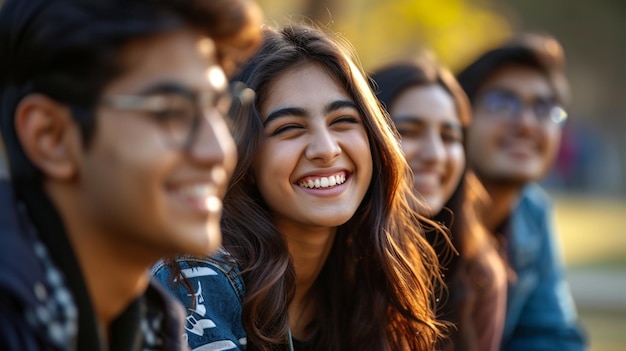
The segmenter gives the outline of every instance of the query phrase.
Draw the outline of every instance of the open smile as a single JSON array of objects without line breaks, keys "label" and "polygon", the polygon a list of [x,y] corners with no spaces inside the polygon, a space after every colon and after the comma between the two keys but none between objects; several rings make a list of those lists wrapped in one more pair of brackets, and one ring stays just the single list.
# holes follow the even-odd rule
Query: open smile
[{"label": "open smile", "polygon": [[307,177],[302,179],[297,182],[298,186],[310,189],[329,188],[345,183],[346,179],[346,175],[345,172],[340,172],[334,175],[319,177],[313,177],[315,176]]},{"label": "open smile", "polygon": [[222,207],[221,199],[216,194],[216,190],[214,186],[206,184],[192,184],[168,189],[170,196],[183,205],[194,212],[209,213],[216,213],[220,211]]}]

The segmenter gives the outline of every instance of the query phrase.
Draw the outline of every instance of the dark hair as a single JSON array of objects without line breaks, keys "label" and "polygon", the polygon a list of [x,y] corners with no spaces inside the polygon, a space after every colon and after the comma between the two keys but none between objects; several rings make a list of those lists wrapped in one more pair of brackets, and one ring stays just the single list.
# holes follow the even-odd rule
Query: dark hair
[{"label": "dark hair", "polygon": [[252,163],[264,130],[258,110],[270,93],[267,88],[283,72],[303,64],[313,63],[326,70],[356,103],[368,135],[373,163],[373,175],[368,191],[354,216],[346,223],[338,227],[332,249],[308,297],[316,303],[316,317],[310,328],[315,332],[315,350],[432,350],[443,326],[434,318],[433,307],[435,297],[433,284],[441,278],[436,255],[424,237],[424,228],[440,228],[414,210],[420,205],[411,190],[410,170],[402,155],[397,136],[388,119],[381,109],[351,51],[340,39],[313,26],[290,24],[279,31],[267,27],[263,46],[237,78],[257,92],[255,102],[249,110],[238,110],[233,115],[239,160],[224,202],[222,225],[224,247],[238,262],[242,269],[246,290],[243,305],[243,324],[248,334],[248,350],[278,350],[288,337],[288,308],[295,290],[295,272],[285,241],[273,222],[269,211],[252,180]]},{"label": "dark hair", "polygon": [[[445,267],[445,280],[449,294],[448,299],[443,299],[439,307],[440,318],[458,325],[459,329],[452,332],[450,339],[457,350],[473,350],[471,339],[475,341],[470,314],[473,301],[470,297],[476,293],[476,287],[468,273],[471,269],[487,275],[491,273],[485,266],[483,251],[490,243],[487,233],[477,214],[478,207],[485,198],[486,194],[481,184],[469,170],[465,169],[460,181],[455,190],[441,211],[434,216],[435,220],[449,227],[453,244],[458,250],[458,255],[452,255],[448,247],[434,236],[427,236]],[[471,110],[468,99],[459,84],[450,72],[430,59],[420,58],[410,61],[391,63],[374,71],[371,76],[373,87],[380,101],[387,109],[391,109],[396,99],[407,89],[422,86],[439,85],[451,95],[464,133],[471,121]]]},{"label": "dark hair", "polygon": [[106,84],[122,74],[128,68],[122,57],[123,49],[130,41],[186,27],[193,27],[205,33],[215,41],[221,66],[232,73],[234,67],[260,42],[259,31],[249,29],[258,25],[258,10],[251,2],[244,0],[183,0],[161,1],[139,0],[109,0],[105,1],[89,0],[7,0],[0,10],[0,124],[10,165],[11,176],[14,183],[36,184],[41,174],[26,156],[16,135],[14,125],[14,115],[16,107],[22,98],[33,93],[40,93],[69,106],[81,130],[86,147],[95,127],[95,119],[92,110]]},{"label": "dark hair", "polygon": [[538,70],[547,77],[555,92],[557,100],[562,104],[568,103],[569,95],[569,86],[564,72],[565,60],[563,50],[559,42],[550,35],[525,33],[508,41],[501,45],[485,52],[456,75],[458,80],[472,102],[482,85],[497,69],[510,65],[519,65],[528,67]]}]

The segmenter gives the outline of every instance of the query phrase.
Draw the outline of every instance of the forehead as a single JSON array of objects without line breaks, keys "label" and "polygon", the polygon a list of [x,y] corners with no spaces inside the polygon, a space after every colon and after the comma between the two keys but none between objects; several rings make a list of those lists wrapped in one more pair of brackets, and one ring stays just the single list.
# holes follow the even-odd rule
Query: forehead
[{"label": "forehead", "polygon": [[350,99],[347,93],[334,77],[324,67],[319,64],[313,63],[306,63],[286,70],[275,78],[267,87],[266,95],[266,100],[263,105],[264,108],[273,108],[291,106],[296,106],[314,109],[326,105],[329,101]]},{"label": "forehead", "polygon": [[479,93],[488,90],[499,89],[509,91],[523,97],[531,99],[537,97],[554,97],[555,93],[553,88],[547,76],[539,70],[528,66],[518,65],[506,65],[497,69],[492,73],[488,77],[482,84]]},{"label": "forehead", "polygon": [[422,118],[427,118],[431,117],[442,118],[448,120],[458,120],[458,118],[452,96],[439,84],[428,84],[430,85],[412,86],[403,90],[398,96],[393,103],[390,110],[391,116],[418,116]]},{"label": "forehead", "polygon": [[215,46],[212,40],[190,29],[181,29],[175,31],[134,40],[125,45],[121,52],[122,74],[109,84],[107,90],[122,90],[128,92],[136,91],[148,86],[165,81],[172,82],[177,82],[197,89],[201,89],[216,85],[226,85],[226,79],[217,63]]}]

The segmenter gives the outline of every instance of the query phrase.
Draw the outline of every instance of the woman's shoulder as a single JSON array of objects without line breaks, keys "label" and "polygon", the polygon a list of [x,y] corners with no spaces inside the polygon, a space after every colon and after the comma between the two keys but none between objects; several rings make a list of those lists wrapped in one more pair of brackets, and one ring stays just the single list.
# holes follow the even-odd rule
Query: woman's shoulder
[{"label": "woman's shoulder", "polygon": [[174,260],[160,260],[151,269],[152,275],[156,277],[159,281],[171,290],[177,290],[179,289],[183,279],[193,286],[198,285],[198,286],[210,281],[211,291],[217,293],[222,293],[226,290],[235,292],[239,301],[243,301],[244,285],[239,268],[233,257],[221,248],[216,254],[209,256],[198,256],[184,255],[176,257]]},{"label": "woman's shoulder", "polygon": [[238,266],[232,257],[222,250],[214,255],[201,257],[191,256],[180,256],[174,259],[160,261],[152,268],[152,273],[175,297],[181,301],[187,312],[185,327],[188,343],[193,348],[203,348],[212,349],[218,345],[228,349],[245,349],[246,334],[241,322],[244,287]]}]

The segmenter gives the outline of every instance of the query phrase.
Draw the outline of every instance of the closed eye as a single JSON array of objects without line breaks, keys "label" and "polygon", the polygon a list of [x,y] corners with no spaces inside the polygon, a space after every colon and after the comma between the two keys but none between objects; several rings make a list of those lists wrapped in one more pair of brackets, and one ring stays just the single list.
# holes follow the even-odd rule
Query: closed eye
[{"label": "closed eye", "polygon": [[424,130],[424,126],[422,121],[418,119],[410,119],[404,122],[402,119],[394,118],[396,128],[398,132],[402,138],[417,138],[422,134]]},{"label": "closed eye", "polygon": [[360,120],[359,119],[349,115],[343,115],[345,116],[341,116],[335,119],[331,122],[331,125],[344,123],[355,124],[359,124],[360,122]]},{"label": "closed eye", "polygon": [[303,126],[299,124],[291,123],[289,124],[285,124],[278,127],[273,130],[269,135],[273,136],[283,135],[289,132],[293,132],[297,131],[304,130],[304,126]]},{"label": "closed eye", "polygon": [[449,131],[443,131],[441,135],[443,141],[447,143],[462,143],[463,141],[463,136],[461,132],[459,131],[451,130],[447,130]]},{"label": "closed eye", "polygon": [[420,135],[421,134],[421,130],[416,128],[399,128],[401,127],[397,128],[398,132],[402,138],[414,138]]},{"label": "closed eye", "polygon": [[161,121],[165,121],[177,119],[180,119],[187,116],[188,114],[188,110],[183,109],[171,108],[166,108],[168,109],[164,109],[156,111],[152,111],[152,114],[157,120]]}]

